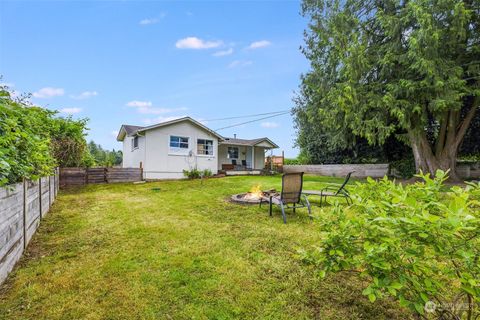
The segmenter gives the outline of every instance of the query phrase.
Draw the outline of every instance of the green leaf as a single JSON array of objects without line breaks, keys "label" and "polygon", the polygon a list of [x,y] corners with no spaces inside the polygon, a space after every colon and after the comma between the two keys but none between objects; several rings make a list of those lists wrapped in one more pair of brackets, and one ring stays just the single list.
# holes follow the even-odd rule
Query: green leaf
[{"label": "green leaf", "polygon": [[374,302],[376,301],[376,295],[372,293],[371,292],[368,296],[369,301],[373,303]]}]

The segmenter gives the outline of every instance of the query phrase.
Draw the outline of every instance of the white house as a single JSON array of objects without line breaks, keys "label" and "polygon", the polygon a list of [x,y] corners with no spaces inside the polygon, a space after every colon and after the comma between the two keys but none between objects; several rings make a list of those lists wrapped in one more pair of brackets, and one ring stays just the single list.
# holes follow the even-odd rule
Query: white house
[{"label": "white house", "polygon": [[265,151],[279,147],[268,138],[259,138],[250,140],[224,137],[197,121],[189,117],[185,117],[145,127],[126,125],[122,125],[116,139],[123,142],[123,167],[142,167],[144,172],[144,179],[174,179],[183,178],[183,170],[191,170],[195,168],[202,170],[209,169],[213,173],[224,171],[228,174],[252,174],[259,173],[264,168],[265,158]]}]

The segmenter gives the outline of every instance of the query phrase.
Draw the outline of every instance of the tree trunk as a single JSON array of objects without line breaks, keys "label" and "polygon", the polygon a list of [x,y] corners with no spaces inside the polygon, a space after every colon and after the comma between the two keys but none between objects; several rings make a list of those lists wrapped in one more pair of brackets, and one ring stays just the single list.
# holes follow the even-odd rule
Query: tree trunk
[{"label": "tree trunk", "polygon": [[428,140],[424,131],[418,130],[416,131],[410,131],[409,136],[414,157],[416,169],[416,172],[430,173],[431,176],[435,176],[437,170],[449,171],[449,179],[453,181],[461,181],[456,171],[456,161],[458,149],[455,145],[446,146],[441,153],[437,156],[433,153],[432,148]]}]

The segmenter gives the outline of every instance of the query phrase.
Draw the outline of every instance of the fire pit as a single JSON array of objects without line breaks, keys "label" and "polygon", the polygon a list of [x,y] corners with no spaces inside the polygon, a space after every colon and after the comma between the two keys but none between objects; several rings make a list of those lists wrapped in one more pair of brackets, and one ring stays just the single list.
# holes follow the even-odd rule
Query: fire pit
[{"label": "fire pit", "polygon": [[254,186],[249,192],[237,194],[231,196],[231,201],[236,203],[247,204],[259,204],[263,199],[267,198],[271,195],[275,194],[276,190],[274,189],[263,191],[260,188],[260,186]]}]

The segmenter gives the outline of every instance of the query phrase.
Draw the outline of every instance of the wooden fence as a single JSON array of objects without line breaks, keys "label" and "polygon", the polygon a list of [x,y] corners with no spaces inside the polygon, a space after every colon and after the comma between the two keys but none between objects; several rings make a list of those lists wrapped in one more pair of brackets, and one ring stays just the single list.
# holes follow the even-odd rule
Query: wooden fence
[{"label": "wooden fence", "polygon": [[[391,174],[389,171],[389,164],[332,164],[330,165],[284,165],[283,168],[285,173],[294,172],[304,172],[309,174],[313,174],[327,176],[345,176],[348,172],[355,171],[351,176],[363,178],[367,177],[378,178],[382,178],[383,176]],[[457,172],[462,179],[480,179],[480,164],[457,164]]]},{"label": "wooden fence", "polygon": [[54,175],[34,181],[25,180],[24,182],[6,186],[0,188],[0,284],[4,281],[22,255],[24,251],[37,229],[41,220],[48,212],[55,199],[59,189],[58,168]]},{"label": "wooden fence", "polygon": [[106,168],[108,167],[90,168],[73,167],[69,168],[60,168],[60,187],[74,186],[78,186],[87,184],[98,183],[132,182],[137,181],[141,181],[143,178],[143,170],[140,168]]},{"label": "wooden fence", "polygon": [[329,165],[284,165],[283,168],[285,173],[294,172],[303,172],[311,174],[321,175],[326,176],[332,176],[343,177],[349,172],[355,171],[351,176],[364,178],[369,176],[373,178],[380,178],[388,174],[389,164],[333,164]]}]

